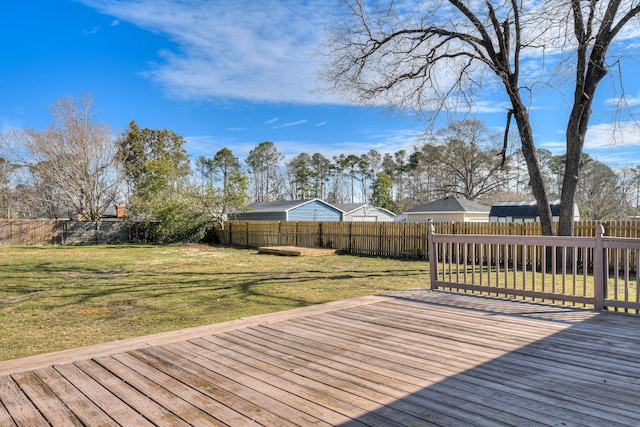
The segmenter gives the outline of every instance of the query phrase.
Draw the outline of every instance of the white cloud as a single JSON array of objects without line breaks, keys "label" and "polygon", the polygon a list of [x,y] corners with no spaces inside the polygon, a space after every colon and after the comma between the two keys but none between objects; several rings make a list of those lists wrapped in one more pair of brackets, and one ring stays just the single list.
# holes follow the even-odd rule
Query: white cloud
[{"label": "white cloud", "polygon": [[286,123],[274,127],[271,129],[277,129],[289,127],[303,125],[301,124],[305,124],[309,121],[305,120],[298,120],[298,121]]},{"label": "white cloud", "polygon": [[158,53],[162,60],[143,74],[163,87],[170,96],[177,99],[204,100],[228,98],[264,102],[318,103],[325,101],[317,94],[317,75],[321,65],[320,58],[315,55],[328,14],[324,0],[312,0],[304,2],[293,2],[277,0],[236,0],[228,2],[212,2],[205,0],[138,0],[126,2],[115,0],[82,0],[85,4],[113,17],[167,37],[175,46]]},{"label": "white cloud", "polygon": [[[617,166],[624,165],[628,163],[638,163],[638,149],[640,146],[640,124],[629,121],[627,122],[597,124],[589,127],[586,137],[584,151],[592,157],[610,166]],[[562,155],[566,153],[566,142],[563,138],[562,140],[552,140],[541,143],[540,147],[550,150],[555,155]]]},{"label": "white cloud", "polygon": [[96,34],[100,31],[100,26],[95,26],[90,30],[83,30],[82,34],[85,36],[88,36]]},{"label": "white cloud", "polygon": [[627,96],[623,98],[617,97],[608,99],[605,101],[607,105],[614,107],[618,107],[622,106],[630,108],[633,107],[640,106],[640,93],[636,96]]},{"label": "white cloud", "polygon": [[629,121],[624,122],[597,124],[589,127],[586,137],[585,144],[585,151],[592,149],[609,149],[617,147],[640,147],[640,123]]}]

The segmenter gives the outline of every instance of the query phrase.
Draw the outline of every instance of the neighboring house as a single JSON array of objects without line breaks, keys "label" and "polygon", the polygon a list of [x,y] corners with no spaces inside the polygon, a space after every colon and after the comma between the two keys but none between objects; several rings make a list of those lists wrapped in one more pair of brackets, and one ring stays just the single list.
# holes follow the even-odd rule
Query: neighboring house
[{"label": "neighboring house", "polygon": [[[491,208],[489,218],[490,222],[539,222],[540,220],[536,201],[512,202],[502,202],[496,202]],[[558,221],[560,213],[560,200],[550,202],[550,205],[553,221]],[[574,221],[580,220],[579,208],[574,203]]]},{"label": "neighboring house", "polygon": [[342,221],[343,216],[343,212],[339,209],[319,199],[310,199],[308,200],[282,201],[256,203],[249,205],[248,210],[243,212],[237,212],[229,215],[230,220],[276,221]]},{"label": "neighboring house", "polygon": [[455,196],[448,196],[446,197],[412,209],[401,214],[406,217],[406,221],[420,222],[427,221],[442,222],[440,221],[465,222],[475,222],[488,221],[490,208],[479,203]]},{"label": "neighboring house", "polygon": [[103,219],[112,219],[119,218],[117,219],[124,218],[126,215],[126,206],[124,205],[114,205],[109,207],[108,207],[103,214]]},{"label": "neighboring house", "polygon": [[340,204],[334,203],[331,205],[344,212],[343,221],[381,222],[389,222],[394,221],[396,215],[392,212],[386,209],[372,205],[368,203],[360,203]]}]

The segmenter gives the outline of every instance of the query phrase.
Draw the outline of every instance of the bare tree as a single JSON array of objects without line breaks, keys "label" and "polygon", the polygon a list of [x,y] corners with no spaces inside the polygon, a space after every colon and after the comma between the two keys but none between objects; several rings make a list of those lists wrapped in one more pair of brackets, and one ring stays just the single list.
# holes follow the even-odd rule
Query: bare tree
[{"label": "bare tree", "polygon": [[280,165],[284,157],[277,149],[274,143],[270,141],[265,141],[260,143],[250,151],[245,161],[249,167],[251,175],[253,179],[252,185],[254,194],[253,198],[255,202],[266,202],[276,200],[282,195]]},{"label": "bare tree", "polygon": [[461,107],[468,111],[476,94],[492,90],[498,82],[508,102],[506,136],[511,121],[515,120],[530,179],[530,184],[538,205],[543,234],[553,235],[552,219],[531,124],[527,96],[533,96],[535,84],[553,84],[560,89],[559,82],[544,81],[546,63],[565,56],[571,63],[572,77],[574,93],[566,131],[567,163],[563,180],[559,234],[568,235],[573,233],[573,208],[582,152],[596,89],[615,61],[607,61],[616,51],[609,51],[616,38],[639,38],[637,18],[640,13],[639,0],[552,0],[545,2],[523,2],[516,0],[473,2],[466,0],[436,0],[418,3],[407,1],[369,2],[365,0],[345,0],[347,13],[338,20],[328,34],[327,51],[332,60],[325,73],[325,78],[334,85],[332,89],[351,96],[352,100],[364,103],[385,103],[391,106],[414,108],[433,117],[443,110],[460,111]]},{"label": "bare tree", "polygon": [[451,122],[448,127],[437,132],[440,141],[439,154],[434,160],[442,164],[448,172],[447,181],[441,183],[443,191],[448,194],[458,194],[469,200],[490,196],[506,188],[507,178],[502,172],[501,161],[495,135],[491,135],[486,127],[480,120],[464,120],[457,122]]},{"label": "bare tree", "polygon": [[77,100],[72,97],[58,99],[51,107],[53,120],[49,126],[41,131],[33,129],[15,129],[4,134],[2,140],[4,148],[14,164],[19,165],[28,170],[31,185],[39,196],[40,205],[49,209],[63,207],[71,210],[85,219],[92,221],[100,220],[106,209],[115,203],[120,189],[120,182],[116,158],[117,148],[111,137],[111,131],[109,127],[94,120],[95,115],[92,96],[86,95]]},{"label": "bare tree", "polygon": [[601,162],[589,158],[585,163],[584,167],[584,174],[578,185],[576,196],[582,219],[596,220],[619,219],[622,213],[625,202],[625,195],[621,187],[620,177],[610,168]]}]

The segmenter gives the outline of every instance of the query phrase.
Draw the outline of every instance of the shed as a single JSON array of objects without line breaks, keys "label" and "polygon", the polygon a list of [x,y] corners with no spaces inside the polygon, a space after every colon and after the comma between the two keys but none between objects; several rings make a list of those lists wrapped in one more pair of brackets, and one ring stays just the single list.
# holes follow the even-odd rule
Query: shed
[{"label": "shed", "polygon": [[[501,201],[494,204],[491,208],[489,218],[490,222],[538,222],[540,220],[536,201],[521,201],[517,202],[511,201]],[[558,221],[560,213],[560,201],[557,200],[550,203],[550,205],[553,221]],[[574,221],[580,220],[579,208],[574,203]]]},{"label": "shed", "polygon": [[411,209],[403,213],[406,217],[406,221],[412,221],[416,222],[425,221],[437,221],[475,222],[488,221],[490,208],[477,202],[471,201],[461,197],[453,196],[446,197]]},{"label": "shed", "polygon": [[272,221],[341,221],[343,217],[343,212],[339,209],[317,198],[304,200],[286,201],[264,202],[256,203],[249,205],[248,210],[243,212],[237,212],[230,215],[230,219],[237,220]]},{"label": "shed", "polygon": [[395,214],[387,209],[375,206],[369,203],[360,203],[338,204],[334,203],[333,206],[344,212],[343,221],[379,222],[391,222],[395,220]]}]

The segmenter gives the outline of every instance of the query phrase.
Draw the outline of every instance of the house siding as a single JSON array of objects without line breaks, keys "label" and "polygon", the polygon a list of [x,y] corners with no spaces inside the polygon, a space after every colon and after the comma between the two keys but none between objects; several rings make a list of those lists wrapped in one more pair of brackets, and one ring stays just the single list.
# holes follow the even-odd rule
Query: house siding
[{"label": "house siding", "polygon": [[297,207],[289,211],[286,220],[291,221],[341,221],[342,215],[340,211],[318,201],[314,201],[301,206]]},{"label": "house siding", "polygon": [[[421,222],[432,221],[437,222],[446,221],[464,222],[467,220],[464,212],[441,212],[426,212],[424,213],[406,213],[407,221]],[[488,215],[487,218],[488,221]]]}]

